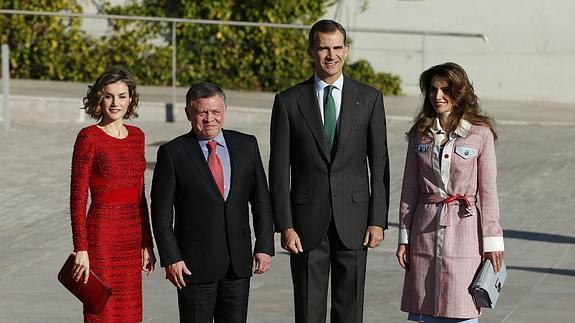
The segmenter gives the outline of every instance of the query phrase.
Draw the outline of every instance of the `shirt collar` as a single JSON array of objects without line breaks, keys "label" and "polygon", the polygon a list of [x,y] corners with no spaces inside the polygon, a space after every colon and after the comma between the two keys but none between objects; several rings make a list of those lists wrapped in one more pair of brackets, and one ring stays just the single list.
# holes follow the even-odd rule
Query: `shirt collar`
[{"label": "shirt collar", "polygon": [[227,148],[224,136],[222,131],[220,131],[220,132],[215,138],[211,139],[205,139],[197,138],[199,139],[198,141],[202,147],[207,145],[207,142],[211,140],[214,140],[218,145],[222,146],[227,149]]},{"label": "shirt collar", "polygon": [[[320,79],[317,75],[318,74],[314,74],[314,84],[316,92],[318,92],[328,86],[329,84]],[[344,79],[343,72],[338,79],[332,84],[330,85],[334,85],[335,87],[341,91],[343,88]]]},{"label": "shirt collar", "polygon": [[[453,133],[461,137],[466,137],[468,134],[471,128],[471,123],[464,119],[461,119],[460,123],[456,129]],[[445,132],[442,128],[439,121],[439,118],[436,117],[432,126],[431,129],[434,133],[445,133]]]},{"label": "shirt collar", "polygon": [[434,120],[433,124],[431,128],[431,131],[435,134],[440,133],[444,133],[444,131],[441,126],[439,120],[439,118],[435,117]]}]

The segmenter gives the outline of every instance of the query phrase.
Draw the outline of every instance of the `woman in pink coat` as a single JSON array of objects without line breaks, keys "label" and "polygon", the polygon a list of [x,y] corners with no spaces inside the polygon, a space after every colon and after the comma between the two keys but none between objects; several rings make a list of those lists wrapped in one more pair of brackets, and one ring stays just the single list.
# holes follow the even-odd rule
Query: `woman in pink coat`
[{"label": "woman in pink coat", "polygon": [[[415,123],[408,133],[409,142],[406,160],[399,214],[399,236],[397,256],[400,265],[406,270],[402,298],[401,309],[409,313],[408,320],[419,322],[477,322],[481,311],[474,304],[469,288],[475,275],[483,260],[490,259],[498,272],[503,260],[503,232],[499,223],[499,210],[496,180],[495,132],[491,119],[481,114],[477,98],[464,70],[456,63],[445,63],[431,68],[421,74],[419,85],[425,100]],[[475,203],[481,204],[479,210]]]}]

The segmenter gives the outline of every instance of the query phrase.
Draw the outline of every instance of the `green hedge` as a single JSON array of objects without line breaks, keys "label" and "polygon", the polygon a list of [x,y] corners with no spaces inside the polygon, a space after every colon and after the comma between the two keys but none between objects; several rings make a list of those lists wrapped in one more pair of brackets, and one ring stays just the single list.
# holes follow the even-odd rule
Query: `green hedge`
[{"label": "green hedge", "polygon": [[349,64],[344,68],[346,74],[355,79],[360,80],[382,91],[386,95],[398,95],[402,94],[401,87],[401,80],[399,76],[384,72],[375,72],[370,64],[365,60],[359,60],[351,64]]},{"label": "green hedge", "polygon": [[[133,21],[109,20],[110,32],[102,37],[95,37],[82,30],[80,20],[54,17],[11,15],[0,15],[0,42],[9,44],[11,48],[11,70],[15,78],[47,79],[92,82],[108,65],[124,65],[135,74],[141,85],[171,85],[172,65],[171,24]],[[310,76],[312,72],[312,66],[305,50],[307,46],[307,31],[302,30],[259,27],[238,27],[214,25],[177,24],[177,85],[186,86],[198,81],[211,80],[229,89],[275,91],[286,88]],[[288,0],[276,1],[246,0],[192,1],[142,0],[129,2],[126,6],[111,6],[102,0],[104,12],[113,14],[246,21],[262,21],[276,23],[312,24],[323,15],[327,6],[332,5],[335,1],[316,1]],[[376,73],[366,60],[346,64],[345,73],[382,90],[386,95],[401,94],[400,77],[382,72]],[[73,0],[33,1],[0,1],[0,7],[11,9],[81,12],[81,7]]]}]

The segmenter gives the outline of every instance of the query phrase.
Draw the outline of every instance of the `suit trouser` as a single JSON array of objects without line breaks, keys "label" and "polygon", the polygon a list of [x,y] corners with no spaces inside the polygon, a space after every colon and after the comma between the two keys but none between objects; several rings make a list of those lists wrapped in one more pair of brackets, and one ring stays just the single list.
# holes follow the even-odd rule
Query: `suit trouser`
[{"label": "suit trouser", "polygon": [[326,318],[327,296],[330,270],[331,268],[331,305],[330,318],[332,323],[359,323],[363,321],[363,314],[364,292],[367,252],[366,248],[352,250],[345,248],[339,237],[332,220],[328,231],[316,249],[297,254],[291,254],[290,261],[294,290],[295,322],[300,323],[316,323],[325,322]]},{"label": "suit trouser", "polygon": [[230,271],[225,277],[217,281],[205,283],[190,283],[186,282],[186,287],[178,291],[178,300],[180,323],[212,323],[212,319],[214,323],[245,323],[247,320],[247,314],[250,282],[250,278],[238,278]]}]

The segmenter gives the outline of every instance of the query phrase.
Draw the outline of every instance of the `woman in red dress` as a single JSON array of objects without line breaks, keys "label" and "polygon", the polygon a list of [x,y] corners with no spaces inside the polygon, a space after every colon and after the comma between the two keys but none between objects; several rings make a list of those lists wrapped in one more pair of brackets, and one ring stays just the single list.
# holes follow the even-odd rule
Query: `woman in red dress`
[{"label": "woman in red dress", "polygon": [[[71,220],[75,258],[75,264],[72,274],[75,280],[88,281],[90,269],[113,289],[113,293],[102,311],[98,314],[84,313],[84,321],[89,322],[142,322],[142,270],[148,274],[154,271],[155,259],[144,188],[144,172],[146,168],[144,134],[139,128],[123,124],[124,119],[137,117],[136,110],[139,98],[133,76],[123,68],[115,67],[104,72],[89,89],[83,101],[86,113],[100,122],[80,130],[76,140],[72,160],[70,197]],[[90,205],[87,213],[88,192],[90,196]]]}]

